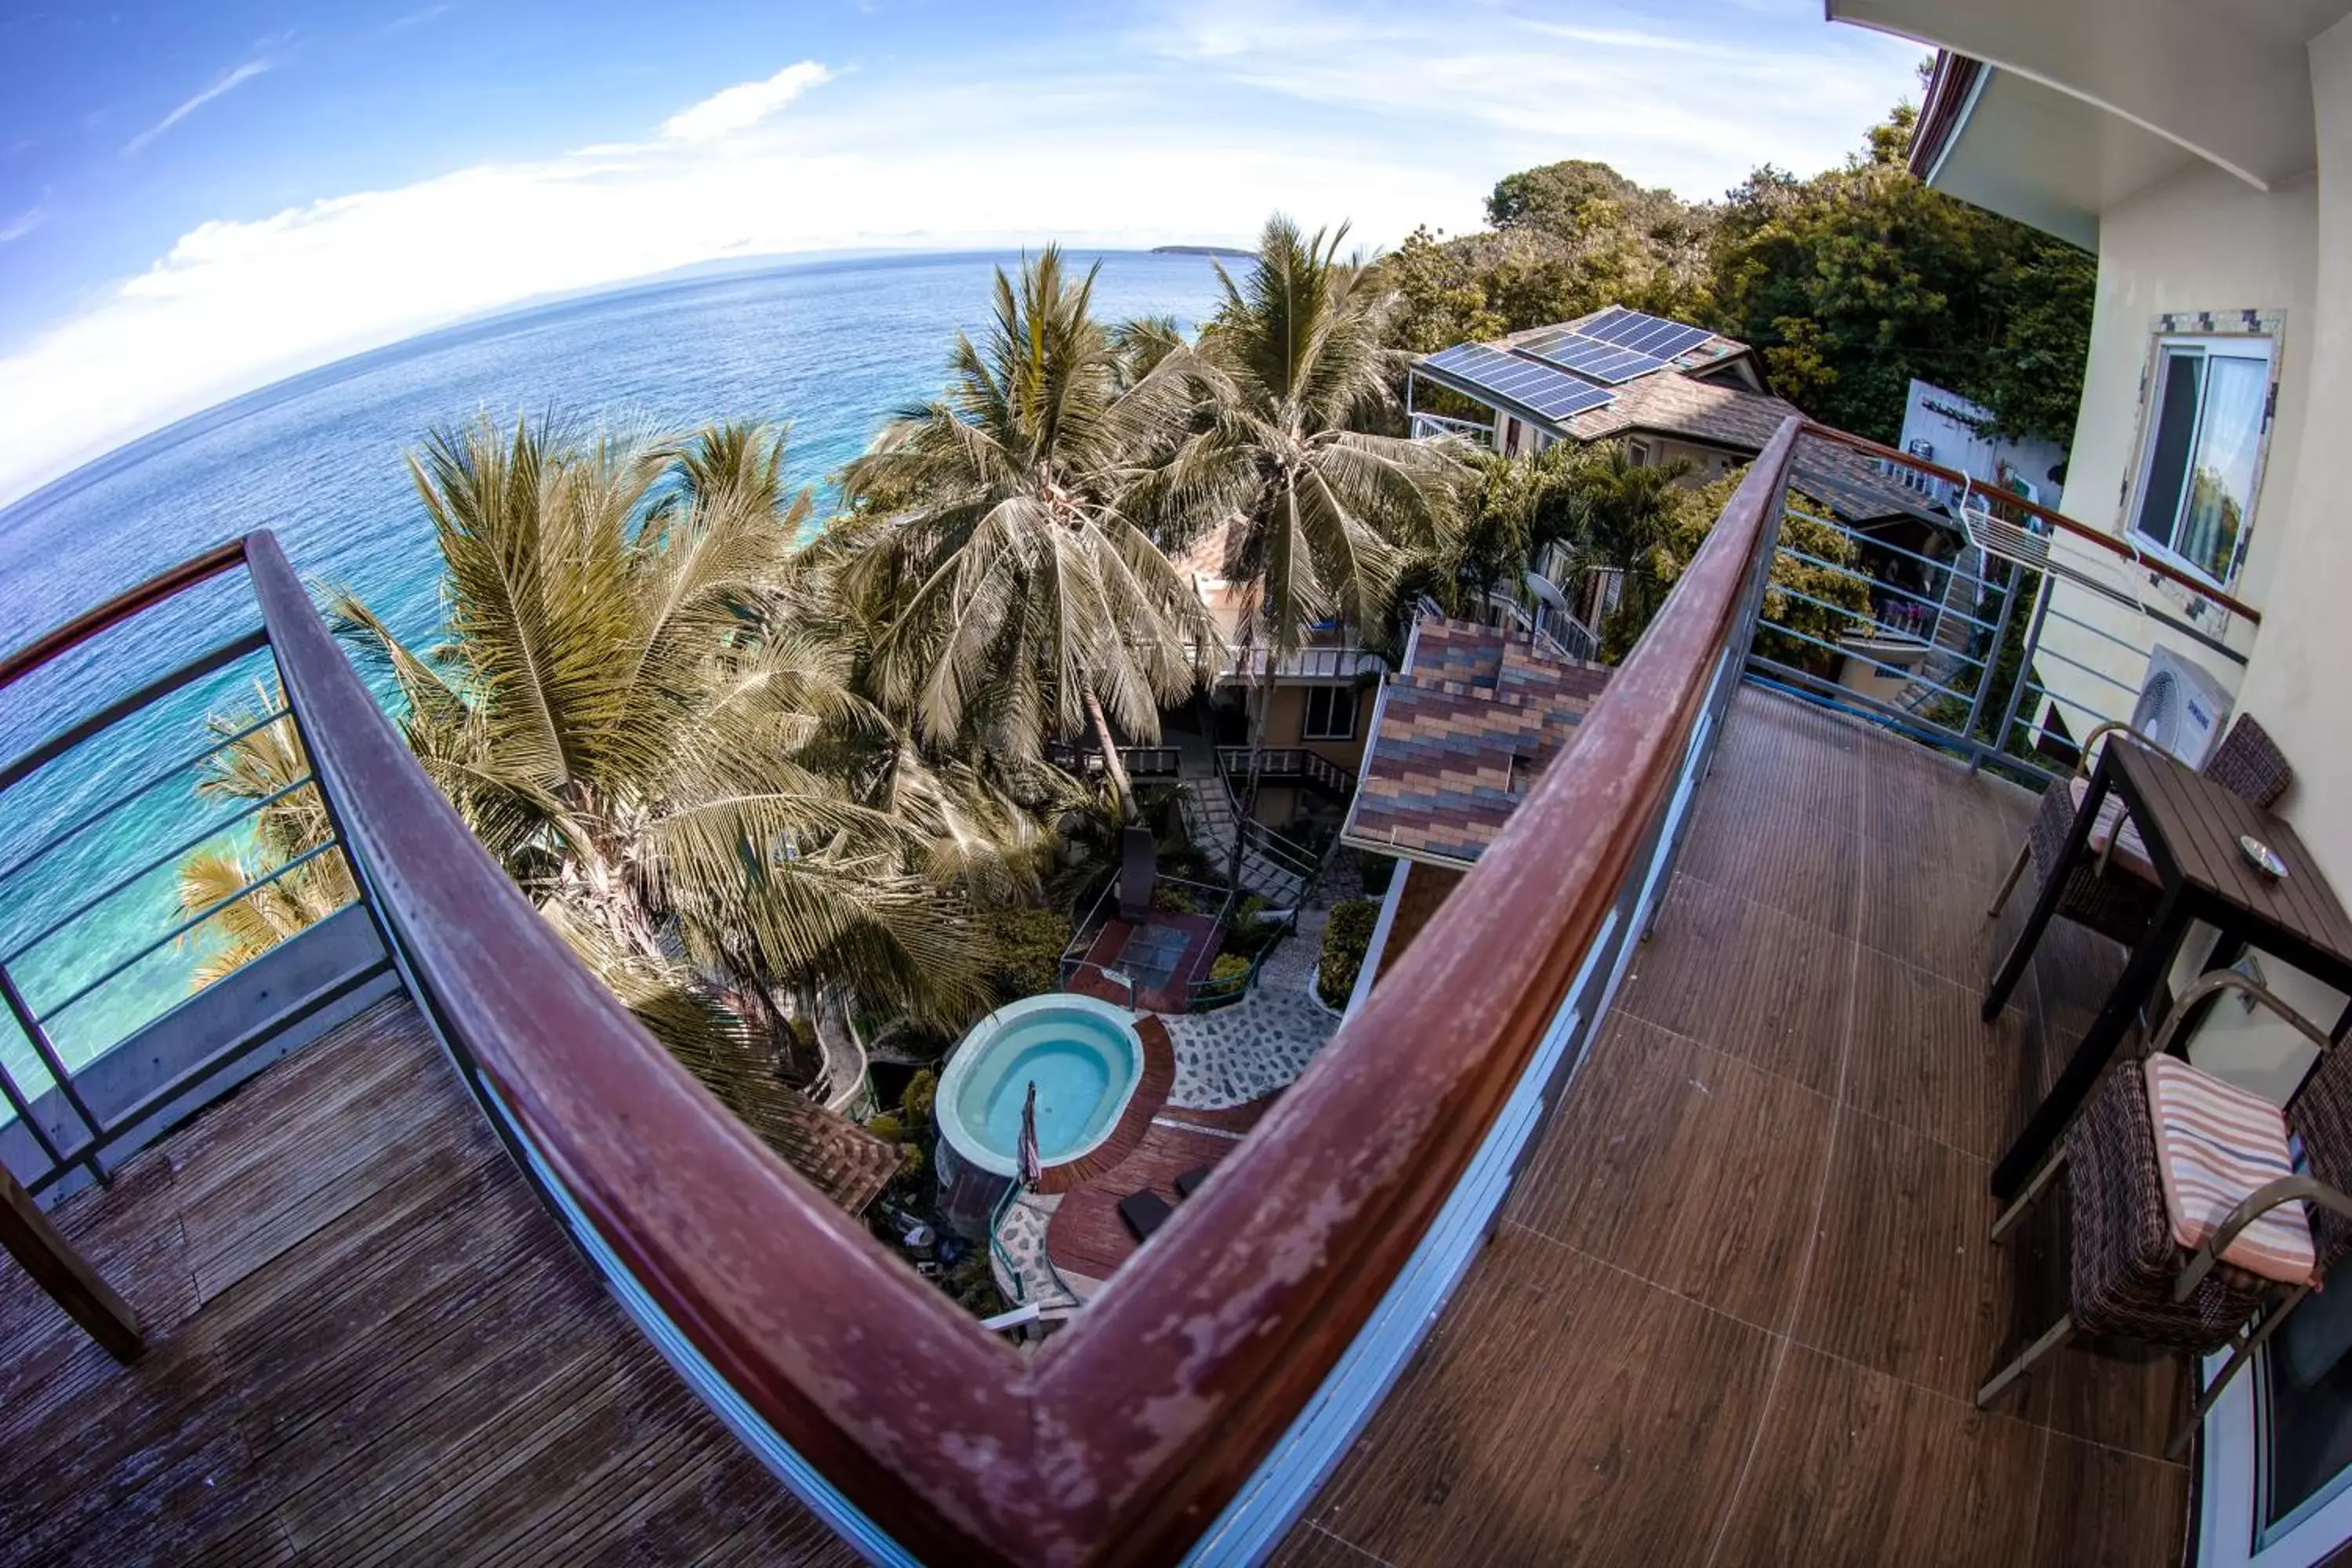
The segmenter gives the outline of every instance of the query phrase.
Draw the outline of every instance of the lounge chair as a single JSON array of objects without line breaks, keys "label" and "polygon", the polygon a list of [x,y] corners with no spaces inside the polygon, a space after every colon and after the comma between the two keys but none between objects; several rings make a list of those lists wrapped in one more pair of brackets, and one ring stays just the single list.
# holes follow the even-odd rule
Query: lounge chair
[{"label": "lounge chair", "polygon": [[1144,1242],[1173,1215],[1172,1206],[1156,1193],[1147,1189],[1129,1195],[1119,1202],[1118,1211],[1128,1228],[1139,1242]]},{"label": "lounge chair", "polygon": [[[2110,795],[2090,837],[2090,856],[2071,868],[2056,912],[2130,947],[2146,932],[2160,897],[2156,873],[2119,796]],[[2154,745],[2126,725],[2110,722],[2095,726],[2085,738],[2076,775],[2047,792],[2007,877],[1986,914],[1996,918],[2030,865],[2038,889],[2063,851],[2077,809],[2087,793],[2095,748],[2112,731]],[[2202,773],[2263,811],[2270,809],[2292,782],[2293,768],[2264,730],[2251,715],[2240,714]]]},{"label": "lounge chair", "polygon": [[1210,1176],[1212,1168],[1208,1166],[1199,1166],[1182,1173],[1174,1179],[1174,1186],[1181,1199],[1189,1199]]}]

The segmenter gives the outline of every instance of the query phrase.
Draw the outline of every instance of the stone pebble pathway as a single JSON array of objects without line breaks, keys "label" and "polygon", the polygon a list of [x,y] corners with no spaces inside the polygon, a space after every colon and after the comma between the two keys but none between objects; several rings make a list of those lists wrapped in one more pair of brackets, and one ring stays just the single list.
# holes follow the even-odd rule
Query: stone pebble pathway
[{"label": "stone pebble pathway", "polygon": [[[1002,1251],[992,1249],[991,1263],[1000,1293],[1008,1304],[1034,1301],[1046,1306],[1076,1300],[1053,1268],[1045,1255],[1047,1226],[1063,1195],[1026,1193],[1008,1208],[995,1234]],[[1018,1279],[1007,1278],[1006,1268],[1008,1259]]]},{"label": "stone pebble pathway", "polygon": [[1215,1110],[1239,1106],[1276,1092],[1294,1081],[1339,1026],[1339,1016],[1311,994],[1312,974],[1320,954],[1326,910],[1302,910],[1297,928],[1265,963],[1256,984],[1242,1002],[1210,1013],[1164,1016],[1177,1058],[1177,1077],[1167,1103],[1171,1108]]}]

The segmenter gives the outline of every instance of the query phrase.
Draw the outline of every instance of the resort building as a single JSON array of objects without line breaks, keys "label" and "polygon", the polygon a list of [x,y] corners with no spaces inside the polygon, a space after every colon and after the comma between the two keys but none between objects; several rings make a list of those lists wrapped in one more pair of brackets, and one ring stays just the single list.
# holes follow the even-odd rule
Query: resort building
[{"label": "resort building", "polygon": [[[2188,46],[2206,8],[2180,6],[2122,62],[2083,63],[2111,15],[2119,26],[2130,8],[2061,7],[2099,18],[2062,47],[2054,20],[2011,37],[2003,11],[1929,30],[2000,45],[1980,55],[1964,41],[1940,57],[1911,153],[1913,169],[1939,188],[2097,251],[2100,264],[2092,350],[2067,473],[2072,512],[2125,543],[2135,556],[2179,568],[2179,578],[2119,568],[2109,555],[2062,539],[2053,547],[2081,575],[2055,583],[2038,675],[2047,689],[2040,722],[2059,736],[2078,736],[2147,678],[2149,640],[2127,635],[2142,602],[2168,613],[2154,637],[2222,694],[2242,695],[2280,590],[2310,571],[2297,513],[2326,502],[2311,494],[2302,447],[2327,367],[2327,246],[2322,231],[2329,112],[2319,68],[2334,7],[2261,8],[2247,31],[2200,59]],[[2189,117],[2150,112],[2165,71],[2229,71],[2228,110],[2211,104]],[[1832,5],[1833,15],[1910,32],[1914,7]]]},{"label": "resort building", "polygon": [[1286,829],[1306,816],[1334,824],[1354,791],[1380,677],[1388,668],[1382,658],[1362,645],[1356,628],[1337,620],[1312,626],[1306,647],[1286,657],[1249,644],[1243,635],[1244,586],[1227,556],[1234,540],[1231,528],[1211,530],[1176,558],[1174,564],[1190,581],[1221,631],[1228,654],[1207,685],[1205,713],[1181,712],[1169,716],[1175,738],[1186,752],[1186,777],[1202,788],[1220,776],[1236,800],[1247,794],[1248,747],[1259,703],[1267,707],[1254,816],[1262,825]]},{"label": "resort building", "polygon": [[[1795,406],[1771,393],[1760,358],[1750,346],[1705,329],[1612,306],[1571,321],[1528,330],[1485,342],[1461,344],[1415,359],[1407,384],[1417,434],[1453,430],[1509,455],[1540,450],[1555,442],[1620,441],[1643,465],[1685,461],[1692,484],[1710,481],[1755,458]],[[1912,548],[1951,530],[1948,517],[1877,464],[1844,449],[1826,447],[1805,455],[1798,473],[1801,485],[1846,523],[1891,534]],[[1484,417],[1470,421],[1423,405],[1422,383],[1477,407]]]},{"label": "resort building", "polygon": [[[918,1223],[885,1237],[850,1214],[884,1173],[856,1138],[814,1182],[727,1110],[580,961],[423,772],[268,531],[236,538],[0,655],[0,691],[43,694],[37,738],[0,763],[0,794],[58,854],[184,769],[131,773],[110,749],[126,715],[179,706],[204,756],[202,682],[269,669],[332,832],[232,899],[331,853],[350,869],[351,901],[199,993],[141,987],[138,965],[187,928],[68,973],[31,951],[96,905],[7,911],[0,1297],[1,1561],[909,1563],[2318,1563],[2352,1542],[2352,1289],[2327,1276],[2352,1247],[2352,1059],[2336,1053],[2352,989],[2352,751],[2327,671],[2352,663],[2352,532],[2330,506],[2326,437],[2352,421],[2352,1],[1832,0],[1832,14],[1941,46],[1920,156],[1944,187],[2100,248],[2099,317],[2065,490],[2082,518],[1776,405],[1738,344],[1664,339],[1664,367],[1606,384],[1492,344],[1439,368],[1492,390],[1515,363],[1562,377],[1574,408],[1494,389],[1496,440],[1668,437],[1749,468],[1635,647],[1605,673],[1531,637],[1426,617],[1383,686],[1340,631],[1264,687],[1306,692],[1297,749],[1341,766],[1330,691],[1350,693],[1360,791],[1347,836],[1407,862],[1344,1022],[1310,986],[1307,932],[1261,943],[1231,994],[1194,992],[1244,922],[1163,894],[1148,830],[1128,830],[1089,976],[979,1019],[938,1086],[940,1119],[1015,1309],[983,1322],[938,1287],[940,1239]],[[1813,571],[1797,498],[1949,530],[1984,563],[1931,704],[1859,692],[1811,667],[1794,579]],[[2085,778],[2046,748],[2062,626],[2211,659],[2231,705],[2148,742],[2107,737]],[[86,649],[163,626],[135,685],[91,690]],[[118,982],[141,994],[114,1038],[89,1043],[86,1000]],[[173,864],[186,825],[158,818],[132,879]],[[2084,717],[2131,717],[2141,671]],[[1929,481],[1969,492],[1947,521]]]},{"label": "resort building", "polygon": [[[1754,459],[1796,407],[1770,392],[1761,359],[1750,346],[1703,328],[1611,306],[1580,318],[1420,356],[1408,376],[1408,406],[1415,434],[1452,433],[1511,455],[1538,451],[1557,442],[1619,441],[1638,464],[1684,464],[1688,485],[1707,484]],[[1853,542],[1863,557],[1879,621],[1822,650],[1839,657],[1844,683],[1910,703],[1924,700],[1938,671],[1924,669],[1984,597],[1980,558],[1970,552],[1937,482],[1843,447],[1813,442],[1799,459],[1798,484]],[[1614,572],[1578,574],[1569,555],[1554,547],[1533,565],[1521,593],[1497,595],[1492,624],[1545,632],[1566,656],[1592,658],[1599,641],[1591,633],[1617,603]]]},{"label": "resort building", "polygon": [[1894,468],[1886,476],[1901,482],[1913,482],[1947,511],[1957,518],[1972,490],[1989,488],[2008,491],[2055,510],[2062,510],[2066,451],[2055,442],[1989,434],[1992,412],[1950,390],[1914,377],[1908,386],[1899,446],[1906,454],[1961,472],[1965,479],[1958,483]]}]

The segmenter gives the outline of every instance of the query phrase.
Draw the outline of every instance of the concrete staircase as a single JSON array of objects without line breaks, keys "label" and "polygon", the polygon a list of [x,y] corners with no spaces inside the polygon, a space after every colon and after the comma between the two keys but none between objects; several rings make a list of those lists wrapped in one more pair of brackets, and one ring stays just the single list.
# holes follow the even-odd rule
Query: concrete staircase
[{"label": "concrete staircase", "polygon": [[1979,616],[1979,602],[1984,584],[1984,556],[1973,545],[1962,548],[1948,572],[1929,656],[1917,667],[1916,677],[1896,700],[1905,710],[1917,712],[1950,691],[1969,692],[1979,670],[1967,661],[1973,640],[1979,629],[1973,621]]},{"label": "concrete staircase", "polygon": [[[1180,784],[1180,803],[1187,835],[1195,847],[1213,858],[1228,857],[1240,823],[1238,808],[1222,773],[1216,768],[1213,752],[1204,751],[1197,764],[1192,748],[1186,748]],[[1315,868],[1304,857],[1293,853],[1261,825],[1252,822],[1241,868],[1240,885],[1246,891],[1259,893],[1275,908],[1294,908],[1303,901]]]}]

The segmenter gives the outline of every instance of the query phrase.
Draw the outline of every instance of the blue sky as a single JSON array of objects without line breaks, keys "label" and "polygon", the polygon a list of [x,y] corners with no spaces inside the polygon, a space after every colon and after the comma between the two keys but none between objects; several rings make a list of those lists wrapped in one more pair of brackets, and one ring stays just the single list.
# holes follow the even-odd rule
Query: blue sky
[{"label": "blue sky", "polygon": [[1246,240],[1276,205],[1313,224],[1349,218],[1369,245],[1391,245],[1422,221],[1454,231],[1476,226],[1482,195],[1501,174],[1562,156],[1591,156],[1695,197],[1719,194],[1763,160],[1809,173],[1839,158],[1912,82],[1913,46],[1822,22],[1818,0],[1565,0],[1541,5],[1204,0],[1162,6],[869,0],[808,5],[582,0],[394,0],[382,4],[41,5],[0,6],[0,503],[146,430],[285,374],[540,294],[604,286],[692,263],[816,249]]}]

